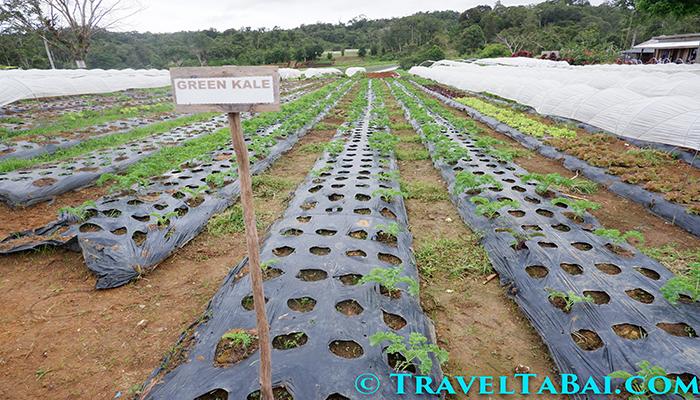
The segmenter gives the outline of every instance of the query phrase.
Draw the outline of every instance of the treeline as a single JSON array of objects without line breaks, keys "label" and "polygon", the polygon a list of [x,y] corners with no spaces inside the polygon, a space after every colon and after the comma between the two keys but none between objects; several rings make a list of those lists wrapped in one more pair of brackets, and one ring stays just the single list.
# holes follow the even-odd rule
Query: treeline
[{"label": "treeline", "polygon": [[[129,68],[167,68],[173,66],[257,65],[266,64],[292,65],[324,57],[328,51],[342,51],[346,49],[359,49],[362,54],[375,59],[399,62],[404,69],[428,59],[507,56],[522,50],[538,54],[542,51],[563,50],[571,54],[613,54],[657,35],[700,32],[700,16],[655,18],[643,16],[634,9],[632,0],[617,0],[593,7],[586,0],[550,0],[536,5],[505,7],[498,0],[494,6],[481,5],[462,12],[448,11],[415,14],[407,17],[374,20],[358,17],[346,23],[319,23],[288,30],[258,28],[229,29],[222,32],[213,29],[200,31],[157,34],[149,33],[100,31],[94,35],[86,60],[88,68],[118,69]],[[0,37],[0,64],[29,68],[48,68],[49,64],[43,41],[37,37],[6,30]],[[50,48],[58,68],[74,68],[74,63],[58,48]]]}]

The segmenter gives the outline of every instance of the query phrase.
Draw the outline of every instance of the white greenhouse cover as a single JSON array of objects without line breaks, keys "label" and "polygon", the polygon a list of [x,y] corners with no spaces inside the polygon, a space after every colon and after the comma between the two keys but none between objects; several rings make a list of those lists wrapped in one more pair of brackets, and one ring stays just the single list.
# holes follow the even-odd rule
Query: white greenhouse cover
[{"label": "white greenhouse cover", "polygon": [[339,69],[333,68],[310,68],[305,71],[304,74],[306,78],[329,75],[341,75],[342,73]]},{"label": "white greenhouse cover", "polygon": [[346,69],[345,73],[348,77],[352,77],[355,74],[359,72],[365,73],[366,72],[366,68],[362,67],[350,67]]},{"label": "white greenhouse cover", "polygon": [[286,68],[281,68],[280,67],[279,72],[280,79],[284,80],[291,79],[296,79],[301,78],[302,74],[302,72],[296,69]]},{"label": "white greenhouse cover", "polygon": [[622,136],[700,150],[700,64],[613,65],[571,66],[567,63],[525,58],[501,58],[480,60],[470,63],[443,60],[428,67],[412,67],[409,73],[463,90],[474,92],[487,92],[532,107],[540,114],[561,116],[586,123]]},{"label": "white greenhouse cover", "polygon": [[0,71],[0,107],[18,100],[48,97],[90,94],[114,92],[127,89],[164,87],[170,85],[170,75],[168,70],[135,70],[131,69],[119,70],[111,70],[93,69],[91,70],[8,70]]}]

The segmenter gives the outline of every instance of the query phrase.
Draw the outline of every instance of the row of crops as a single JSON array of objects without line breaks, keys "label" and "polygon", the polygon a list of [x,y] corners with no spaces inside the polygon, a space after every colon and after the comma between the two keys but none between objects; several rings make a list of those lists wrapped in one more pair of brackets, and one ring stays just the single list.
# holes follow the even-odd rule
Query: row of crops
[{"label": "row of crops", "polygon": [[[243,126],[253,174],[263,172],[325,116],[351,88],[358,90],[347,118],[290,201],[285,215],[272,226],[260,252],[266,276],[265,290],[273,351],[273,385],[297,398],[344,399],[355,397],[354,377],[370,370],[388,383],[390,373],[404,369],[432,377],[434,391],[443,379],[439,366],[448,356],[437,347],[431,321],[422,313],[417,296],[417,273],[393,148],[397,144],[379,88],[387,84],[381,80],[345,80],[289,86],[283,111],[245,117]],[[398,100],[450,189],[455,206],[469,228],[484,233],[483,243],[510,296],[517,302],[547,345],[561,373],[572,373],[603,388],[605,376],[617,370],[635,372],[639,363],[650,359],[670,375],[689,379],[700,374],[697,341],[699,323],[696,304],[667,302],[665,288],[673,276],[664,267],[625,244],[626,234],[604,229],[587,211],[597,206],[549,190],[550,184],[567,184],[562,177],[530,174],[512,162],[516,152],[496,146],[504,144],[483,134],[473,122],[454,116],[442,103],[423,94],[430,81],[389,80],[392,95]],[[210,217],[233,205],[239,193],[235,163],[223,115],[180,116],[168,114],[169,121],[152,120],[149,127],[99,133],[87,138],[76,135],[79,144],[38,157],[26,157],[23,165],[0,171],[0,198],[14,207],[26,207],[93,183],[111,186],[113,194],[62,210],[57,220],[40,229],[19,232],[0,242],[0,254],[49,245],[81,251],[88,267],[98,276],[97,288],[117,287],[148,273],[177,248],[182,247],[204,229]],[[229,273],[206,311],[180,338],[173,351],[142,386],[140,398],[192,399],[214,391],[236,399],[255,398],[257,386],[255,320],[245,259]],[[501,113],[488,117],[488,103],[477,112],[476,103],[469,103],[468,114],[516,137],[531,129],[548,140],[575,139],[575,133],[559,127],[542,127]],[[30,143],[22,133],[47,126],[11,130],[6,139]],[[136,106],[133,101],[118,108],[158,107],[164,100]],[[65,122],[77,109],[50,117]],[[389,385],[379,388],[384,399],[395,393]],[[318,360],[325,368],[310,367],[308,360]],[[681,288],[674,299],[693,293]],[[573,398],[606,398],[590,393]]]}]

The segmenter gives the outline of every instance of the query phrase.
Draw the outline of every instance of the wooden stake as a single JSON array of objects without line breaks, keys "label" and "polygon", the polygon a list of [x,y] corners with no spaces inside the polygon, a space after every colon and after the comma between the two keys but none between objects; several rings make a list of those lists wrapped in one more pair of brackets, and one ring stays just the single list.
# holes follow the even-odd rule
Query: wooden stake
[{"label": "wooden stake", "polygon": [[262,274],[260,264],[259,245],[253,203],[252,185],[249,164],[249,158],[243,135],[240,116],[238,112],[227,113],[230,127],[230,131],[238,167],[238,177],[240,188],[240,195],[244,218],[246,242],[249,256],[248,263],[251,279],[260,350],[260,377],[259,381],[262,400],[273,400],[271,377],[271,356],[269,330],[264,298]]}]

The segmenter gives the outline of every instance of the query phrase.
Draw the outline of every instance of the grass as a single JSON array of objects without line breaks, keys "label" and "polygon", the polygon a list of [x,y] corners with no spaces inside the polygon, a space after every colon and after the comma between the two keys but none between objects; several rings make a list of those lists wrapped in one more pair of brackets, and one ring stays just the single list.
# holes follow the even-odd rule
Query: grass
[{"label": "grass", "polygon": [[445,189],[439,186],[421,181],[407,182],[402,180],[401,183],[402,191],[407,194],[405,197],[409,199],[416,199],[428,202],[433,202],[443,200],[449,201],[449,195]]},{"label": "grass", "polygon": [[689,271],[688,264],[693,263],[700,262],[700,249],[686,250],[678,250],[679,245],[676,243],[670,243],[659,248],[643,246],[639,246],[638,250],[644,254],[656,260],[673,273],[679,276],[691,277],[687,274]]},{"label": "grass", "polygon": [[325,143],[308,143],[301,146],[300,146],[298,151],[303,154],[314,154],[318,153],[318,154],[322,153],[325,149],[327,144]]},{"label": "grass", "polygon": [[278,177],[271,175],[264,174],[262,175],[257,175],[252,177],[252,188],[255,196],[264,197],[275,197],[279,191],[292,191],[295,187],[295,183],[288,179]]},{"label": "grass", "polygon": [[478,242],[481,236],[477,234],[473,234],[467,238],[460,236],[456,239],[450,239],[445,237],[432,239],[422,243],[417,249],[415,253],[418,268],[421,273],[429,277],[433,277],[438,272],[448,274],[455,278],[467,274],[472,274],[485,275],[491,272],[493,268],[485,250]]},{"label": "grass", "polygon": [[[245,231],[245,227],[242,207],[240,204],[236,204],[223,212],[212,217],[209,222],[208,227],[209,234],[219,237],[226,236],[235,233],[242,233]],[[256,209],[256,226],[258,230],[264,229],[265,226]]]},{"label": "grass", "polygon": [[419,148],[421,149],[409,150],[395,149],[395,155],[397,160],[408,161],[426,160],[430,159],[430,155],[428,150],[424,148]]}]

